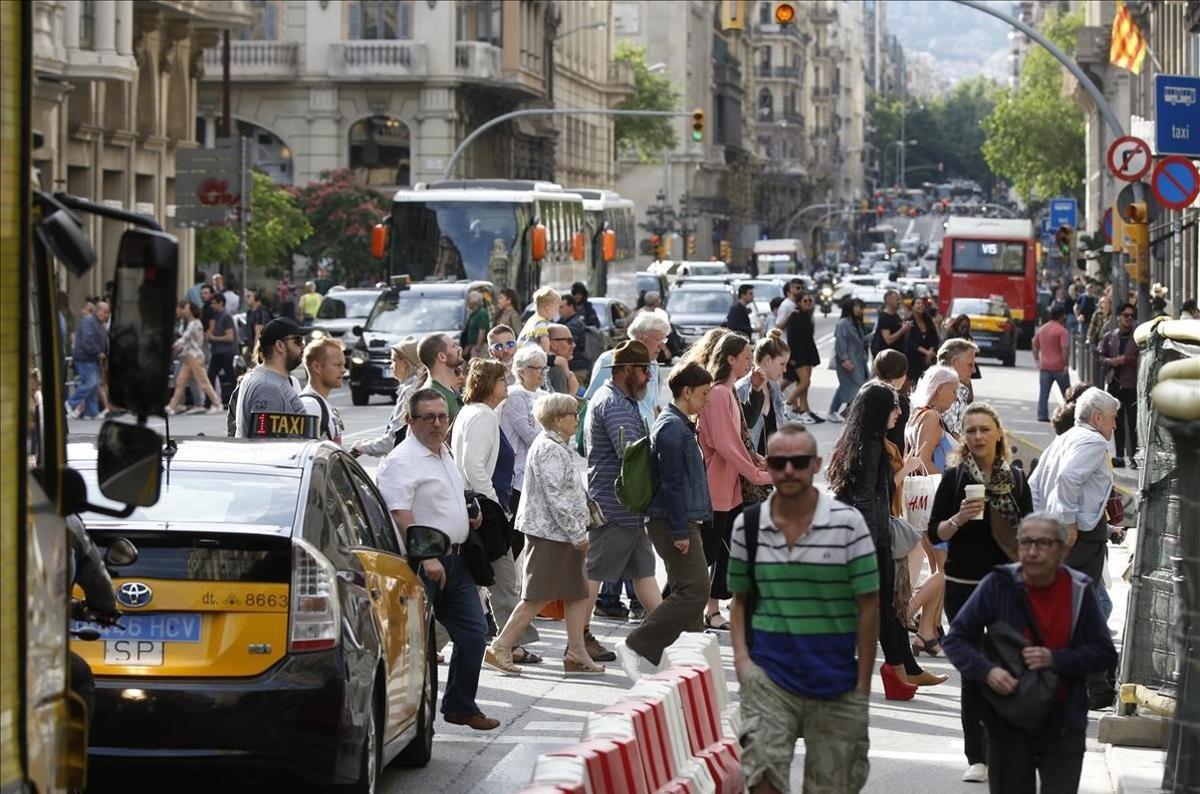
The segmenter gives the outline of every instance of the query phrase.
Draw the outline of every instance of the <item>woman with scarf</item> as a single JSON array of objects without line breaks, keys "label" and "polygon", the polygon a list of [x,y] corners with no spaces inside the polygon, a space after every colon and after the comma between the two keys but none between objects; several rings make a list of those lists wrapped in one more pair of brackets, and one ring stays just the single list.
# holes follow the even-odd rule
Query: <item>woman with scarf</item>
[{"label": "woman with scarf", "polygon": [[[985,575],[995,567],[1018,560],[1016,532],[1022,518],[1033,511],[1031,492],[1022,471],[1009,464],[1009,449],[1004,428],[996,411],[988,403],[977,402],[968,406],[963,417],[964,447],[956,452],[957,463],[946,469],[934,498],[927,530],[931,541],[948,543],[945,567],[945,611],[952,622]],[[985,708],[983,696],[972,682],[964,681],[961,702],[961,719],[968,765],[963,781],[984,782],[987,774],[983,725],[981,721]],[[966,488],[972,485],[984,485],[984,498],[966,498]]]}]

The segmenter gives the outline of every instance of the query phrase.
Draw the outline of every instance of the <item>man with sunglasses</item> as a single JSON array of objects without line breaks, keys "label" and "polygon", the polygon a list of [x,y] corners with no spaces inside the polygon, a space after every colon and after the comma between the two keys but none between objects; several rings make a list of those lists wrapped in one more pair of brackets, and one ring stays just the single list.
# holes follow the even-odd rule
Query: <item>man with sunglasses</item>
[{"label": "man with sunglasses", "polygon": [[487,335],[487,349],[489,357],[504,364],[508,371],[507,380],[508,386],[516,384],[516,376],[512,369],[513,361],[517,347],[516,334],[510,326],[501,324],[492,328]]},{"label": "man with sunglasses", "polygon": [[291,318],[274,318],[264,326],[258,339],[263,363],[243,378],[237,390],[235,436],[239,438],[251,437],[251,414],[255,412],[270,412],[305,414],[307,410],[291,383],[289,375],[301,362],[304,349],[303,329]]},{"label": "man with sunglasses", "polygon": [[1120,402],[1114,435],[1116,454],[1112,465],[1117,468],[1125,467],[1127,458],[1131,468],[1137,468],[1136,456],[1137,446],[1137,379],[1139,355],[1139,346],[1132,336],[1137,316],[1136,308],[1127,302],[1118,311],[1118,326],[1102,337],[1097,349],[1102,367],[1102,382],[1106,391]]},{"label": "man with sunglasses", "polygon": [[1052,513],[1034,512],[1022,519],[1017,535],[1019,562],[996,568],[983,579],[974,594],[956,616],[941,646],[964,678],[985,685],[1000,697],[1014,694],[1022,670],[1008,669],[982,653],[985,629],[1002,622],[1030,639],[1020,653],[1025,670],[1051,670],[1057,674],[1058,690],[1043,722],[1032,729],[1015,725],[991,710],[985,718],[990,792],[1028,792],[1037,789],[1035,777],[1040,777],[1041,792],[1078,791],[1088,722],[1088,676],[1111,669],[1117,662],[1117,654],[1088,575],[1066,566],[1068,527]]},{"label": "man with sunglasses", "polygon": [[868,704],[878,635],[879,577],[875,548],[866,521],[856,508],[838,501],[812,483],[821,463],[814,436],[800,423],[786,423],[768,440],[767,460],[775,490],[764,502],[746,509],[733,525],[727,581],[734,596],[731,614],[734,665],[740,683],[743,765],[747,791],[787,791],[796,738],[806,738],[804,791],[858,792],[866,784],[869,768]]}]

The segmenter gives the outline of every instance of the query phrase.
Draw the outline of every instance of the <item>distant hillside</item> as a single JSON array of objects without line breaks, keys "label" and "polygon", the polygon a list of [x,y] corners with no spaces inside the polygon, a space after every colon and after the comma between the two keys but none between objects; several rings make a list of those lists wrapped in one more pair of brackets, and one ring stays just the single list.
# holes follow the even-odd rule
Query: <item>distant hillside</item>
[{"label": "distant hillside", "polygon": [[[984,13],[946,0],[884,0],[886,4],[886,22],[889,33],[897,35],[906,51],[928,53],[934,57],[937,77],[947,85],[960,79],[983,74],[1004,81],[1008,74],[1008,26],[1000,20]],[[1011,13],[1013,2],[993,0],[992,5]]]}]

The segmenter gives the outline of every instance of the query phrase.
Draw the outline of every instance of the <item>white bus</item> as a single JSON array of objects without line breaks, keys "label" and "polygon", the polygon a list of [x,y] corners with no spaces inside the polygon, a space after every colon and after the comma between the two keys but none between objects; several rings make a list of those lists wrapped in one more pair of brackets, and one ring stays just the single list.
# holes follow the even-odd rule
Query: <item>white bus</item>
[{"label": "white bus", "polygon": [[803,241],[797,239],[769,239],[754,241],[753,250],[759,276],[767,276],[773,274],[796,274],[802,271],[805,257]]},{"label": "white bus", "polygon": [[[622,198],[614,191],[604,190],[567,188],[568,192],[579,194],[583,200],[588,246],[588,272],[585,281],[591,295],[615,298],[632,307],[637,301],[636,214],[634,201]],[[611,251],[612,261],[606,261],[604,247],[604,234],[607,230],[615,234],[615,249]],[[571,281],[564,285],[557,283],[550,284],[560,291],[565,287],[569,290]]]},{"label": "white bus", "polygon": [[407,274],[413,282],[449,280],[489,281],[498,289],[513,288],[523,307],[541,284],[569,285],[575,280],[586,280],[588,267],[583,198],[553,183],[540,181],[487,179],[441,181],[400,190],[394,196],[390,217],[376,227],[372,237],[372,253],[387,260],[389,275]]}]

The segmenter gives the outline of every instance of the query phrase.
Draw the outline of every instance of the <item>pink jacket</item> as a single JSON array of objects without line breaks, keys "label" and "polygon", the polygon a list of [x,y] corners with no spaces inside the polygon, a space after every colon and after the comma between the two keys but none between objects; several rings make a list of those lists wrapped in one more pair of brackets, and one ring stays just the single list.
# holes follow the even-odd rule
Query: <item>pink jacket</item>
[{"label": "pink jacket", "polygon": [[741,408],[734,393],[727,385],[719,384],[712,389],[708,403],[698,420],[699,443],[704,456],[713,511],[728,511],[743,503],[739,475],[755,484],[768,485],[772,483],[769,473],[757,468],[743,442],[741,432],[742,421]]}]

